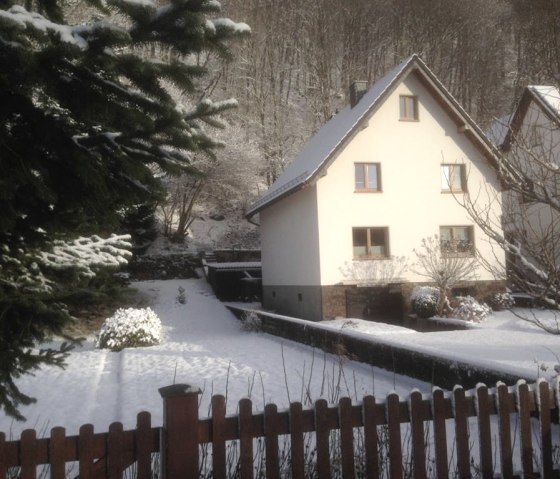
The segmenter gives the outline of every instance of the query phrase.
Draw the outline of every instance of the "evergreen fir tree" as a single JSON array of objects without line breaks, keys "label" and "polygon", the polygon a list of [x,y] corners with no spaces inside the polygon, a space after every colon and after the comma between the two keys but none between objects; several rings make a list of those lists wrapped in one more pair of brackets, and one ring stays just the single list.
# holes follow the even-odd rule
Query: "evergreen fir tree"
[{"label": "evergreen fir tree", "polygon": [[[197,80],[205,74],[205,69],[196,63],[197,55],[209,51],[228,59],[228,41],[249,32],[247,25],[222,18],[215,19],[221,7],[216,0],[176,0],[159,7],[150,0],[88,0],[83,11],[96,11],[97,19],[70,26],[61,0],[26,0],[25,7],[11,0],[0,0],[0,404],[9,414],[19,418],[18,406],[33,401],[17,388],[14,379],[46,364],[62,365],[67,349],[36,351],[37,345],[53,334],[60,334],[70,318],[62,301],[68,289],[78,285],[110,261],[109,256],[89,256],[81,249],[110,247],[98,238],[80,245],[69,240],[78,236],[113,231],[119,226],[119,213],[131,206],[153,202],[163,190],[153,172],[157,168],[167,172],[188,172],[191,155],[198,152],[210,154],[217,145],[204,130],[204,124],[216,125],[212,116],[235,105],[234,101],[215,103],[205,99],[190,111],[183,111],[165,87],[170,84],[186,92],[193,91]],[[156,47],[171,52],[174,59],[166,63],[142,54]],[[126,245],[121,237],[114,254],[122,261]],[[56,251],[67,259],[59,261],[47,252]]]}]

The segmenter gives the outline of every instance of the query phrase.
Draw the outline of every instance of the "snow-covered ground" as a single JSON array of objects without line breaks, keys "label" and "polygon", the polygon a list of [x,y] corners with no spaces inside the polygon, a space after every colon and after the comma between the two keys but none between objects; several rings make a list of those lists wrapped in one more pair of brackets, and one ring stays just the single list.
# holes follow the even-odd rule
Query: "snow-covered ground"
[{"label": "snow-covered ground", "polygon": [[[162,404],[158,388],[175,383],[186,383],[200,387],[203,391],[200,414],[207,415],[211,394],[227,394],[229,413],[235,413],[237,402],[244,397],[252,397],[256,409],[263,410],[265,402],[274,402],[280,407],[287,407],[290,401],[301,400],[306,388],[310,389],[313,400],[323,397],[330,399],[337,394],[358,397],[373,393],[382,398],[392,389],[405,396],[413,387],[429,393],[431,385],[412,379],[394,375],[385,371],[313,350],[308,347],[269,335],[241,330],[239,322],[215,297],[205,280],[148,281],[134,284],[139,291],[148,296],[150,304],[164,324],[165,338],[160,346],[124,350],[118,353],[94,349],[94,338],[90,338],[72,352],[65,370],[47,366],[33,376],[24,376],[16,382],[23,392],[37,398],[38,403],[20,409],[28,421],[16,423],[0,412],[0,431],[6,432],[8,437],[17,438],[23,429],[34,428],[44,435],[54,426],[67,427],[67,434],[76,434],[80,425],[91,422],[97,431],[106,431],[112,421],[121,421],[126,428],[133,428],[137,413],[144,410],[151,411],[153,425],[162,423]],[[181,305],[177,300],[179,285],[186,289],[187,303]]]},{"label": "snow-covered ground", "polygon": [[532,380],[542,377],[551,380],[559,373],[554,369],[560,369],[560,335],[553,335],[527,321],[521,320],[518,315],[530,319],[533,313],[539,315],[539,319],[551,325],[556,324],[553,312],[541,311],[517,310],[518,316],[508,311],[496,312],[480,323],[468,323],[469,330],[422,333],[405,328],[355,319],[340,319],[321,323],[322,325],[362,334],[375,335],[384,342],[454,360],[461,361]]},{"label": "snow-covered ground", "polygon": [[[17,381],[22,390],[38,399],[38,403],[20,409],[27,419],[24,423],[15,422],[0,413],[0,430],[15,439],[25,428],[34,428],[44,434],[53,426],[65,426],[68,434],[75,434],[83,423],[92,423],[97,431],[106,431],[112,421],[122,421],[126,428],[133,428],[137,412],[151,411],[154,425],[162,424],[162,410],[158,388],[175,383],[187,383],[203,389],[200,414],[207,415],[211,394],[225,394],[228,399],[228,413],[235,413],[238,399],[252,397],[256,409],[262,410],[266,402],[274,402],[281,408],[296,400],[301,401],[308,387],[313,400],[348,395],[360,399],[366,394],[374,393],[380,399],[394,389],[404,398],[415,387],[428,394],[432,385],[318,351],[268,334],[244,331],[237,320],[215,297],[205,280],[143,281],[134,285],[147,299],[164,324],[165,338],[161,345],[148,348],[127,349],[118,353],[94,349],[94,338],[89,338],[71,354],[66,370],[51,367],[45,368],[33,376],[24,376]],[[488,367],[529,378],[540,376],[553,378],[560,353],[560,336],[551,335],[507,312],[500,312],[464,331],[421,333],[405,328],[353,319],[343,319],[320,323],[320,327],[342,328],[352,334],[374,335],[379,340]],[[177,301],[179,285],[186,289],[187,302],[183,305]]]}]

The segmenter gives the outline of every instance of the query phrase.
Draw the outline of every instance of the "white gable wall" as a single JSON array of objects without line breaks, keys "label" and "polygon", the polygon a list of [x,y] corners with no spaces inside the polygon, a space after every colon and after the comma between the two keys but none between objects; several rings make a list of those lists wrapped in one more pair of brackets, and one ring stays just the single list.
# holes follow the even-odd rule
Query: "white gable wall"
[{"label": "white gable wall", "polygon": [[318,245],[319,245],[316,194],[316,188],[312,186],[303,189],[289,196],[265,209],[260,213],[262,264],[263,285],[302,285],[307,286],[320,284]]},{"label": "white gable wall", "polygon": [[[451,194],[441,192],[440,167],[442,163],[467,163],[469,192],[475,195],[481,186],[495,192],[498,187],[495,175],[482,155],[463,134],[458,132],[457,126],[414,75],[409,75],[385,101],[370,120],[368,125],[358,133],[327,169],[327,175],[317,180],[318,228],[320,247],[320,285],[331,285],[346,280],[339,269],[346,263],[352,263],[352,227],[389,227],[389,247],[391,256],[404,256],[414,261],[413,249],[419,247],[422,238],[439,234],[439,226],[475,225]],[[382,193],[354,193],[354,166],[355,162],[381,163]],[[401,94],[419,96],[419,121],[399,121],[399,98]],[[475,227],[475,243],[477,248],[488,260],[492,260],[494,253],[481,231]],[[481,267],[478,272],[478,280],[496,279]],[[411,281],[426,281],[408,270],[404,279]],[[500,205],[494,207],[499,211]]]}]

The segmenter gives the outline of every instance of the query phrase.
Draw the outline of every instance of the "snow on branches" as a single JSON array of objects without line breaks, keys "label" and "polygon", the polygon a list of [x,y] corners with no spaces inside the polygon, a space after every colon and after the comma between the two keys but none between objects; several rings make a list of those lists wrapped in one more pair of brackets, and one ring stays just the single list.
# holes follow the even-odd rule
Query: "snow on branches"
[{"label": "snow on branches", "polygon": [[343,267],[338,268],[345,278],[344,282],[350,284],[357,284],[361,286],[385,285],[401,281],[403,272],[408,268],[408,262],[406,257],[391,257],[384,260],[373,260],[355,261],[351,263],[345,262]]},{"label": "snow on branches", "polygon": [[53,242],[48,250],[38,251],[26,251],[20,247],[14,251],[4,244],[0,262],[0,286],[10,289],[18,289],[25,292],[46,293],[51,292],[54,284],[53,280],[49,278],[51,271],[58,271],[74,269],[81,278],[92,278],[100,268],[116,268],[127,263],[132,254],[129,250],[132,246],[130,242],[130,235],[112,235],[105,239],[98,236],[82,237],[72,240],[57,240]]},{"label": "snow on branches", "polygon": [[83,277],[91,277],[95,276],[95,269],[103,267],[118,267],[127,263],[132,254],[129,250],[132,246],[130,242],[130,235],[112,235],[105,239],[96,235],[89,237],[81,237],[71,241],[65,241],[59,240],[55,241],[51,252],[39,252],[38,258],[42,265],[48,268],[59,269],[76,268]]}]

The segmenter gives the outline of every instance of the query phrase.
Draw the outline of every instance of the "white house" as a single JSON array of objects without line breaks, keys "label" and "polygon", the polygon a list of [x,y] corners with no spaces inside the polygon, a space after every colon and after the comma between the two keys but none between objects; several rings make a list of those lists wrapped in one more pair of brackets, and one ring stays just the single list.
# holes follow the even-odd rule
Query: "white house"
[{"label": "white house", "polygon": [[[372,271],[372,283],[391,284],[391,292],[406,296],[415,282],[427,281],[409,267],[402,269],[403,261],[414,262],[413,249],[418,248],[423,238],[439,235],[450,254],[473,254],[475,250],[490,262],[501,261],[496,249],[459,204],[456,198],[484,184],[499,193],[499,186],[491,164],[496,160],[494,147],[474,122],[418,56],[412,55],[367,90],[355,83],[351,92],[351,105],[330,119],[311,139],[273,185],[247,212],[247,216],[260,215],[262,255],[263,307],[302,318],[316,320],[353,316],[350,300],[356,295],[359,274],[347,274],[365,269]],[[477,280],[493,281],[494,277],[483,268],[478,268]],[[492,204],[498,214],[500,205]]]},{"label": "white house", "polygon": [[540,202],[513,191],[506,192],[504,196],[504,228],[514,241],[519,242],[532,261],[546,268],[556,268],[560,263],[560,216],[556,210],[550,206],[554,201],[560,206],[560,92],[557,87],[532,85],[526,87],[506,128],[501,147],[510,164],[525,177],[531,179],[531,185],[537,196],[546,200]]}]

